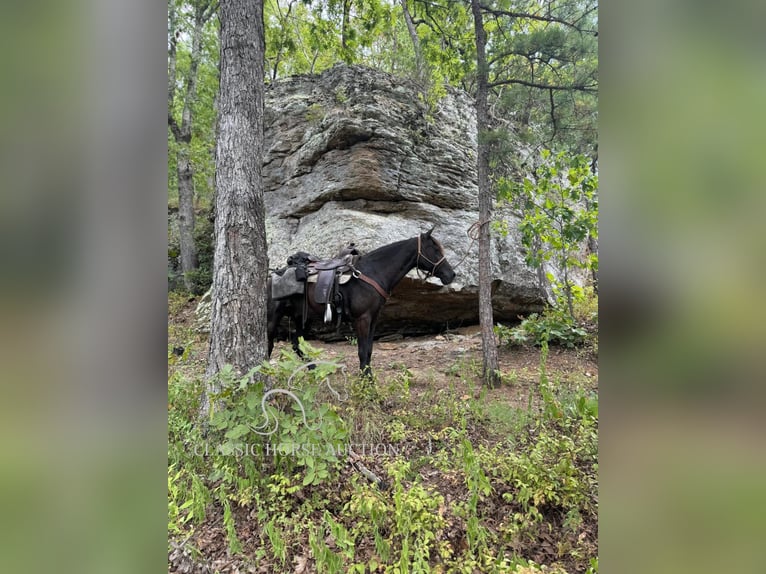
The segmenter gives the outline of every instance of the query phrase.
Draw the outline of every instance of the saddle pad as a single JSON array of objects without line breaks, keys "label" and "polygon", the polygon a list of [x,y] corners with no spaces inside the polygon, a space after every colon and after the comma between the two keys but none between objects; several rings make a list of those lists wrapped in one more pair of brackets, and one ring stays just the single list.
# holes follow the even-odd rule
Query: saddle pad
[{"label": "saddle pad", "polygon": [[[348,282],[352,277],[351,272],[347,274],[342,274],[339,279],[339,284],[344,284]],[[307,282],[312,283],[317,283],[318,274],[312,274],[307,278]]]}]

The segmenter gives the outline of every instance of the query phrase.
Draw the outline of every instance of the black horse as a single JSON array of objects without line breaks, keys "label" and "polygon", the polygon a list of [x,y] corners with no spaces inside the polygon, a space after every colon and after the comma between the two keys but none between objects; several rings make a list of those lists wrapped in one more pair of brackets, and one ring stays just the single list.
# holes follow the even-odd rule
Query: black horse
[{"label": "black horse", "polygon": [[[355,264],[354,278],[338,287],[341,297],[343,319],[352,323],[357,337],[359,362],[361,372],[369,375],[374,333],[379,314],[393,289],[411,269],[417,268],[438,277],[445,286],[454,280],[456,274],[446,259],[441,244],[431,236],[433,229],[414,238],[396,242],[376,249],[360,257]],[[269,299],[268,312],[268,350],[271,355],[278,326],[282,318],[289,314],[296,329],[291,335],[292,346],[298,353],[298,340],[303,334],[303,312],[305,307],[310,315],[321,315],[325,307],[315,303],[313,295],[315,283],[306,283],[306,302],[302,294],[278,300]]]}]

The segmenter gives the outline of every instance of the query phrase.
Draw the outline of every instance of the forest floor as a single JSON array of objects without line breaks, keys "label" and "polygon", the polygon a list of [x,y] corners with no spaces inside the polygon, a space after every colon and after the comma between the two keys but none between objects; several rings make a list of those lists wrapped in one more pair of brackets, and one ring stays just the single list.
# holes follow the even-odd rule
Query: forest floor
[{"label": "forest floor", "polygon": [[[479,378],[481,371],[482,359],[480,326],[474,325],[435,335],[414,337],[386,337],[373,343],[372,366],[377,376],[385,380],[400,373],[404,367],[411,372],[414,381],[426,381],[442,388],[456,385],[463,390],[472,394],[483,391]],[[499,399],[518,406],[527,406],[530,387],[538,384],[540,373],[540,348],[499,346],[498,351],[499,369],[504,376],[503,383],[496,389],[484,389],[487,400]],[[591,347],[551,347],[547,357],[546,366],[548,377],[566,385],[583,385],[596,393],[598,389],[598,358]],[[201,374],[204,370],[207,336],[193,332],[196,298],[190,298],[175,304],[169,315],[170,334],[168,342],[170,347],[190,348],[183,362],[176,363],[174,367],[190,374]],[[350,373],[358,368],[357,346],[353,338],[343,342],[328,343],[311,339],[311,346],[322,351],[324,357],[344,364]],[[277,341],[271,357],[277,357],[281,349],[289,348],[289,342]],[[459,376],[467,370],[476,380],[467,380]]]},{"label": "forest floor", "polygon": [[[513,413],[529,412],[541,417],[547,399],[540,392],[541,375],[556,388],[557,406],[577,397],[598,395],[598,360],[592,344],[573,348],[551,347],[542,363],[540,347],[502,346],[497,350],[502,383],[495,389],[483,388],[480,381],[482,360],[480,327],[470,326],[431,336],[391,338],[375,341],[371,362],[377,381],[388,389],[392,381],[406,380],[406,400],[392,400],[382,408],[388,413],[377,422],[389,432],[393,421],[403,421],[403,432],[416,441],[419,434],[432,434],[457,425],[458,410],[469,440],[478,448],[491,449],[505,443],[506,437],[520,431],[517,423],[509,423]],[[287,535],[282,557],[263,549],[273,539],[264,535],[253,510],[245,506],[233,510],[244,551],[232,554],[219,504],[214,502],[204,521],[180,535],[169,536],[169,572],[294,572],[298,574],[320,571],[319,560],[311,553],[308,533],[295,534],[292,542]],[[575,526],[566,526],[572,510],[552,502],[539,504],[542,525],[527,528],[524,534],[505,532],[510,513],[521,510],[517,501],[511,504],[498,497],[505,487],[502,479],[490,475],[493,495],[481,496],[480,521],[496,542],[503,542],[507,551],[525,558],[530,565],[547,565],[548,572],[596,572],[587,568],[597,556],[597,505],[581,516]],[[207,337],[193,330],[195,299],[175,298],[169,304],[169,377],[200,378],[204,372]],[[453,472],[425,457],[416,473],[408,475],[409,484],[420,483],[455,504],[467,500],[465,471],[458,468]],[[434,572],[451,571],[460,552],[466,552],[468,519],[458,511],[450,514],[439,535],[449,546],[443,555],[451,558],[445,562],[431,553],[431,567]],[[310,345],[321,352],[321,359],[340,362],[349,374],[358,371],[357,345],[351,340],[332,343],[310,340]],[[341,571],[350,571],[352,561],[360,571],[378,571],[374,562],[381,559],[368,542],[356,541],[356,556],[345,558]],[[367,470],[388,480],[386,463],[367,458]],[[478,559],[459,567],[468,572],[496,571]],[[592,495],[582,495],[595,505],[595,471],[587,470],[579,477],[594,484]],[[348,492],[334,503],[327,494],[327,508],[338,508],[352,499]],[[280,340],[272,355],[272,364],[290,344]],[[298,499],[304,500],[313,487],[298,492]],[[328,534],[329,548],[342,554]],[[429,422],[415,429],[417,416]],[[458,405],[452,410],[441,408],[445,405]],[[316,518],[322,523],[322,514],[316,511]],[[498,468],[507,463],[497,458]],[[352,532],[354,523],[345,522]],[[504,572],[528,572],[508,569]],[[173,348],[183,355],[173,355]]]}]

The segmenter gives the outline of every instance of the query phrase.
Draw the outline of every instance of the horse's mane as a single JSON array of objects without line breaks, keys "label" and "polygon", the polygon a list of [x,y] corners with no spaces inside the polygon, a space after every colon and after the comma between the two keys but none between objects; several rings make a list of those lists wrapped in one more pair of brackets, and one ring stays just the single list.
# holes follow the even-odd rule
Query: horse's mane
[{"label": "horse's mane", "polygon": [[376,260],[382,256],[386,256],[390,251],[396,251],[400,250],[403,245],[413,239],[411,238],[397,241],[377,248],[363,255],[362,258],[368,261],[372,260]]}]

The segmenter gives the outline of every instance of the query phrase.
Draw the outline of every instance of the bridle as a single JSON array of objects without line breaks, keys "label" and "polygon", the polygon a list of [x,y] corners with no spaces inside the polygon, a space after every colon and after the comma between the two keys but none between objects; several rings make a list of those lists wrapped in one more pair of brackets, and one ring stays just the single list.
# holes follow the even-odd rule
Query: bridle
[{"label": "bridle", "polygon": [[426,271],[425,280],[429,277],[434,275],[439,265],[443,263],[446,259],[443,248],[441,246],[435,239],[432,239],[441,250],[443,256],[436,262],[434,262],[427,257],[422,253],[421,246],[421,237],[419,234],[417,240],[418,241],[417,250],[416,269],[419,276],[421,270],[418,265],[421,258],[432,265],[432,269],[430,271]]}]

